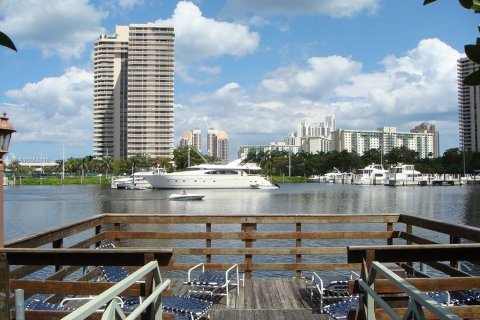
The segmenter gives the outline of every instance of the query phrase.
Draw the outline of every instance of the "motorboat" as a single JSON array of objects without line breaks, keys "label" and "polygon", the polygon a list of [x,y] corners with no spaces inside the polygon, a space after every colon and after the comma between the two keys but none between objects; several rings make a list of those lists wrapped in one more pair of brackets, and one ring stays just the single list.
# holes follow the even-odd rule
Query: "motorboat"
[{"label": "motorboat", "polygon": [[414,165],[399,163],[399,164],[391,166],[388,172],[388,186],[408,185],[412,185],[419,184],[423,179],[422,173],[414,169]]},{"label": "motorboat", "polygon": [[205,197],[205,195],[197,194],[190,194],[183,192],[182,193],[176,194],[172,194],[169,196],[169,200],[180,201],[201,200]]},{"label": "motorboat", "polygon": [[276,184],[274,184],[270,186],[266,185],[265,186],[257,184],[254,184],[250,185],[250,188],[253,189],[277,189],[280,187]]},{"label": "motorboat", "polygon": [[379,164],[373,164],[369,165],[362,169],[359,169],[354,179],[354,184],[359,185],[384,185],[387,179],[388,175],[388,171],[384,169],[383,165]]},{"label": "motorboat", "polygon": [[353,175],[352,173],[342,172],[338,169],[334,167],[333,168],[330,172],[329,172],[324,175],[319,177],[319,182],[332,183],[344,183],[352,180]]},{"label": "motorboat", "polygon": [[259,174],[261,168],[253,163],[245,163],[242,159],[238,159],[227,164],[206,164],[194,165],[186,168],[185,170],[171,173],[159,172],[154,170],[152,174],[143,177],[151,184],[153,188],[162,189],[250,189],[253,184],[260,188],[269,187],[277,187],[263,175]]},{"label": "motorboat", "polygon": [[[144,177],[147,175],[151,175],[154,171],[144,171],[142,172],[136,172],[131,175],[127,177],[112,177],[111,183],[111,187],[115,189],[131,189],[134,187],[143,188],[147,189],[148,188],[152,188],[152,186]],[[154,170],[157,171],[161,171],[165,172],[165,168],[158,168]]]}]

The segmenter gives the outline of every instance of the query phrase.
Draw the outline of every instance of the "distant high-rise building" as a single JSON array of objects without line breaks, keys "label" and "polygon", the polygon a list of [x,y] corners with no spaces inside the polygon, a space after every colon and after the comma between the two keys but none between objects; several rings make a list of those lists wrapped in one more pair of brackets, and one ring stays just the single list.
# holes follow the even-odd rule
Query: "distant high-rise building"
[{"label": "distant high-rise building", "polygon": [[192,133],[193,147],[200,152],[202,152],[202,134],[200,129],[197,128],[193,130],[192,129]]},{"label": "distant high-rise building", "polygon": [[423,138],[426,139],[432,139],[432,141],[430,142],[426,141],[424,145],[432,144],[433,146],[433,155],[432,153],[433,158],[438,158],[439,156],[439,132],[437,132],[434,125],[424,122],[410,130],[411,133],[429,133],[432,135],[424,135]]},{"label": "distant high-rise building", "polygon": [[227,163],[229,159],[229,147],[228,138],[227,134],[223,131],[210,128],[207,132],[207,154],[212,157],[217,158],[220,162]]},{"label": "distant high-rise building", "polygon": [[192,131],[186,131],[182,133],[180,141],[180,147],[183,148],[188,147],[193,145],[193,135]]},{"label": "distant high-rise building", "polygon": [[384,127],[376,130],[347,130],[339,129],[332,133],[332,149],[340,152],[344,150],[351,152],[355,152],[361,157],[367,150],[376,149],[385,154],[389,153],[393,148],[404,147],[417,152],[420,158],[434,158],[434,133],[430,132],[397,132],[395,127]]},{"label": "distant high-rise building", "polygon": [[458,94],[459,126],[460,149],[467,151],[480,151],[480,90],[478,86],[467,86],[463,84],[463,79],[472,72],[480,69],[480,66],[467,58],[462,58],[457,61]]},{"label": "distant high-rise building", "polygon": [[182,133],[180,141],[180,147],[187,147],[191,146],[195,148],[197,151],[201,152],[201,130],[199,129],[195,129],[191,131],[186,131]]},{"label": "distant high-rise building", "polygon": [[174,29],[154,24],[132,24],[128,26],[117,26],[115,35],[102,35],[95,41],[94,58],[93,148],[93,152],[96,157],[110,156],[116,159],[125,158],[138,154],[147,155],[153,157],[173,157],[174,122]]}]

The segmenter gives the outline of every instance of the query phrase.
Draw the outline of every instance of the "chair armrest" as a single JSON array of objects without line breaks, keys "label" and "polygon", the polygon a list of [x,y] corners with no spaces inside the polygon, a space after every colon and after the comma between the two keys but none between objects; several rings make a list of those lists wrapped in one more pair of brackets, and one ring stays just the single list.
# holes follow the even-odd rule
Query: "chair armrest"
[{"label": "chair armrest", "polygon": [[188,274],[188,282],[192,281],[191,280],[191,272],[196,269],[200,267],[201,265],[202,269],[202,273],[204,272],[205,268],[203,261],[202,263],[200,263],[189,269]]},{"label": "chair armrest", "polygon": [[312,283],[311,289],[312,291],[315,286],[319,292],[319,293],[321,296],[323,295],[324,285],[322,278],[315,272],[312,273],[312,279],[311,281]]},{"label": "chair armrest", "polygon": [[225,275],[226,283],[230,282],[229,281],[229,277],[228,276],[231,271],[236,268],[237,282],[238,282],[239,275],[238,274],[239,270],[238,269],[238,264],[235,264],[230,267],[230,268],[226,270]]}]

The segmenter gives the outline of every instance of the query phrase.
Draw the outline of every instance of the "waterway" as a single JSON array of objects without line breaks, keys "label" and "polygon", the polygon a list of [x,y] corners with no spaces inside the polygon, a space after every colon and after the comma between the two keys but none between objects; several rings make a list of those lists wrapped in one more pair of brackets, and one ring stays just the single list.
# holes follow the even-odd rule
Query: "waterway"
[{"label": "waterway", "polygon": [[281,188],[276,190],[207,190],[195,191],[206,195],[203,201],[180,202],[168,200],[168,196],[176,191],[169,190],[121,190],[111,189],[106,186],[86,185],[51,186],[5,186],[5,237],[7,241],[16,238],[82,219],[93,215],[105,213],[170,214],[264,214],[274,213],[291,214],[353,214],[376,213],[404,213],[454,223],[480,227],[480,186],[428,187],[401,187],[365,186],[313,183],[281,184]]}]

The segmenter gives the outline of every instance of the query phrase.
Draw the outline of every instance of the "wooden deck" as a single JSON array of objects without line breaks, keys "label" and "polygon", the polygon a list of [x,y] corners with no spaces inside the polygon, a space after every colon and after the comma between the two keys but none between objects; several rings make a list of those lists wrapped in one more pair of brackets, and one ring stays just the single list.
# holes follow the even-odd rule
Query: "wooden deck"
[{"label": "wooden deck", "polygon": [[[245,279],[244,287],[240,287],[240,295],[230,294],[230,306],[226,306],[226,298],[224,297],[215,303],[209,314],[211,319],[223,319],[227,320],[232,319],[299,319],[303,320],[318,319],[331,319],[328,315],[319,313],[318,304],[312,305],[310,301],[309,296],[305,289],[305,284],[303,279],[291,278],[280,278],[264,279],[255,278],[251,279]],[[172,281],[172,291],[177,294],[187,293],[189,287],[182,284],[182,279],[176,279]]]}]

